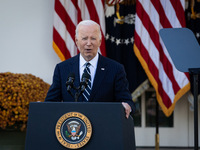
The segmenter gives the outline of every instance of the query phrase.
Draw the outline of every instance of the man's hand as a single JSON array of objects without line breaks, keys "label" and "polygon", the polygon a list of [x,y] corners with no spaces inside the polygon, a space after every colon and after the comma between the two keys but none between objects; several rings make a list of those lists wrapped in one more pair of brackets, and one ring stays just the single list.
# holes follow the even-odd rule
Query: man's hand
[{"label": "man's hand", "polygon": [[131,108],[128,103],[122,102],[123,107],[125,108],[126,118],[128,119],[129,116],[131,111]]}]

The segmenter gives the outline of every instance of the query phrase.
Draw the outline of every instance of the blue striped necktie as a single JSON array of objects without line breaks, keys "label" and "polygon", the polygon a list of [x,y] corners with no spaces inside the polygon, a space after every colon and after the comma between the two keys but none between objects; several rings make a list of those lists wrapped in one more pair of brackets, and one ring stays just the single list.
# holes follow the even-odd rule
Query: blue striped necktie
[{"label": "blue striped necktie", "polygon": [[87,62],[86,65],[85,70],[84,68],[84,73],[87,73],[89,75],[89,79],[88,84],[84,92],[83,91],[83,95],[85,99],[85,101],[89,101],[91,90],[91,75],[89,67],[91,64]]}]

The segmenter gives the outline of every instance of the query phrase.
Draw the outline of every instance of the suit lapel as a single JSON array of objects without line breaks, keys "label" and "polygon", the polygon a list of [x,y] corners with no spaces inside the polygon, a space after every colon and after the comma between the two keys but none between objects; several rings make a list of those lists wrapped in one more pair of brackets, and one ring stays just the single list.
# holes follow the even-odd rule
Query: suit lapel
[{"label": "suit lapel", "polygon": [[[79,55],[81,54],[78,54],[78,55],[74,57],[74,58],[71,62],[69,68],[70,66],[70,71],[75,74],[74,86],[77,87],[81,86],[80,85],[80,78],[79,63]],[[82,96],[81,94],[78,100],[79,102],[82,101]],[[73,90],[73,94],[75,95],[76,91],[77,90]]]},{"label": "suit lapel", "polygon": [[94,80],[91,94],[90,98],[90,102],[91,100],[92,102],[95,95],[95,93],[99,90],[99,86],[100,86],[102,81],[105,76],[107,71],[108,71],[106,68],[106,64],[103,60],[105,59],[100,55],[99,54],[99,58],[97,67],[95,76]]},{"label": "suit lapel", "polygon": [[80,85],[80,80],[79,65],[79,55],[78,55],[76,56],[75,56],[72,62],[71,61],[71,65],[70,68],[71,72],[75,74],[75,79],[74,84],[76,87]]}]

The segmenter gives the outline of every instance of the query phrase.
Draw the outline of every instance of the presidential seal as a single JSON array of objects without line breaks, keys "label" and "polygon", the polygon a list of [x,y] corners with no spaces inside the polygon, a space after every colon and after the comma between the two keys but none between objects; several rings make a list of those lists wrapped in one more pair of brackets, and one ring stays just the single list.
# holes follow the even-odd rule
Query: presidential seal
[{"label": "presidential seal", "polygon": [[80,113],[76,112],[69,112],[60,117],[58,121],[57,122],[55,129],[55,133],[58,140],[64,147],[71,149],[77,149],[82,147],[90,140],[92,132],[92,127],[90,122],[88,118],[84,115]]}]

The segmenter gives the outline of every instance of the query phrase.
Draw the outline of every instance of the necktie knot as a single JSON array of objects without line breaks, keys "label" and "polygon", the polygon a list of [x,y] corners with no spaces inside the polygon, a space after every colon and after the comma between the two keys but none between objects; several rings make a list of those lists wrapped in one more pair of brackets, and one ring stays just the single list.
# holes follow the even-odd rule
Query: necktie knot
[{"label": "necktie knot", "polygon": [[86,64],[87,69],[89,67],[90,67],[91,64],[88,62]]},{"label": "necktie knot", "polygon": [[90,74],[89,75],[91,80],[90,68],[89,68],[91,64],[88,62],[87,62],[85,66],[84,73]]}]

